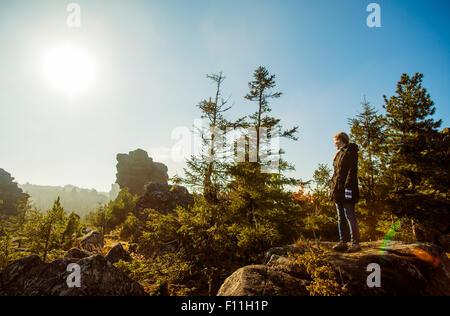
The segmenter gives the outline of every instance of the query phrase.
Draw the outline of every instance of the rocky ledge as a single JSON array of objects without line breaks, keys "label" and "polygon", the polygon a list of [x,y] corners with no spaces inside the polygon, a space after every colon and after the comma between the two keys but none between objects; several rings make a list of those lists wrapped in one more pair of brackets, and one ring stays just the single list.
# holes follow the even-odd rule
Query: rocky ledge
[{"label": "rocky ledge", "polygon": [[[376,242],[362,243],[362,251],[357,253],[338,253],[331,250],[333,243],[322,242],[318,243],[322,248],[330,251],[328,255],[329,264],[339,277],[346,289],[346,294],[352,296],[393,296],[408,295],[419,296],[450,295],[450,261],[446,252],[443,248],[432,244],[416,243],[391,242],[387,245],[380,241]],[[290,246],[270,249],[265,255],[265,264],[247,266],[238,270],[227,279],[218,292],[218,296],[308,296],[307,284],[312,281],[304,266],[300,265],[289,257],[288,253],[302,254],[308,249],[300,244],[295,246]],[[380,269],[380,287],[369,287],[367,281],[374,270],[369,269],[371,264],[377,264]]]}]

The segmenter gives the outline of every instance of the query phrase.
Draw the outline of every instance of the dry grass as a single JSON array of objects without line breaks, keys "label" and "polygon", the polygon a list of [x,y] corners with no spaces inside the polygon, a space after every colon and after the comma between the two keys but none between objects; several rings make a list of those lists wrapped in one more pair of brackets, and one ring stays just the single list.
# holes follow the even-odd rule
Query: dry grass
[{"label": "dry grass", "polygon": [[102,254],[106,255],[112,247],[113,248],[116,244],[121,243],[124,249],[128,251],[129,247],[129,242],[120,240],[118,235],[107,235],[104,237],[105,243],[105,244],[102,250]]}]

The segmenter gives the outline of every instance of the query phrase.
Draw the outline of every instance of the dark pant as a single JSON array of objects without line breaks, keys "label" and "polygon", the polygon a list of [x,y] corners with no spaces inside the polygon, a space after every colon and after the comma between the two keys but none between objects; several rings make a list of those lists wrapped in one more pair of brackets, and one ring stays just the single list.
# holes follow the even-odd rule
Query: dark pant
[{"label": "dark pant", "polygon": [[337,210],[338,214],[338,223],[340,239],[341,242],[349,242],[351,236],[351,243],[360,243],[360,236],[358,224],[356,219],[355,210],[355,203],[347,202],[343,203],[336,203]]}]

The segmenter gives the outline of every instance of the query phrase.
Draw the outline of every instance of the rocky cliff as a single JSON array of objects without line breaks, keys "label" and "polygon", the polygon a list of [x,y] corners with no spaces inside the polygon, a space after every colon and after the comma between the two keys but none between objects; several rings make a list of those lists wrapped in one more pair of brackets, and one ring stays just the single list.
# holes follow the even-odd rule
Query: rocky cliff
[{"label": "rocky cliff", "polygon": [[171,185],[155,182],[149,182],[145,187],[144,192],[141,197],[137,199],[136,204],[137,213],[145,209],[153,209],[163,214],[166,214],[174,210],[177,206],[186,207],[192,206],[194,202],[194,198],[185,187],[176,185]]},{"label": "rocky cliff", "polygon": [[155,162],[149,157],[147,152],[141,149],[138,149],[127,154],[117,154],[117,168],[116,181],[121,188],[128,187],[131,194],[138,195],[142,195],[144,192],[144,186],[149,182],[155,182],[167,184],[168,180],[168,167],[161,163]]},{"label": "rocky cliff", "polygon": [[18,186],[11,174],[0,168],[0,215],[16,215],[16,208],[15,204],[21,199],[25,197],[25,195],[21,189]]}]

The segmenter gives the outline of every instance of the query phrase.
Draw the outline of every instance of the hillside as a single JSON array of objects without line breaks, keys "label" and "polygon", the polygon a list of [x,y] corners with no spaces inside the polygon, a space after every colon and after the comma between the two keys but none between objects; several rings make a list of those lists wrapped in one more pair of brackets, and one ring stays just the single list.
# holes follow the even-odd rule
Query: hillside
[{"label": "hillside", "polygon": [[[269,249],[265,254],[265,264],[245,266],[239,269],[226,279],[218,292],[217,296],[292,296],[333,295],[356,296],[450,295],[450,260],[442,247],[427,243],[385,242],[381,241],[362,243],[363,251],[359,253],[339,253],[331,251],[332,243],[326,242],[315,243],[308,241],[303,241],[294,245]],[[180,284],[150,284],[146,281],[134,280],[112,265],[120,259],[130,261],[138,260],[135,254],[130,255],[114,236],[105,236],[105,240],[89,240],[87,245],[92,246],[94,241],[98,243],[97,254],[74,248],[67,252],[65,256],[50,263],[45,263],[36,255],[25,257],[14,262],[0,272],[0,295],[40,295],[57,296],[108,295],[120,296],[127,295],[182,295],[187,286]],[[65,269],[70,262],[80,264],[84,282],[80,288],[67,288],[66,283],[69,274]],[[368,280],[373,281],[372,270],[367,267],[374,264],[380,265],[379,285],[369,286]],[[336,277],[336,284],[330,283],[331,278],[330,267]],[[306,266],[307,258],[312,259]]]},{"label": "hillside", "polygon": [[105,204],[117,197],[118,191],[117,185],[112,185],[112,188],[110,192],[99,192],[94,189],[87,189],[81,188],[71,185],[67,185],[63,187],[57,186],[50,186],[36,185],[27,183],[25,184],[18,184],[25,194],[26,193],[30,195],[30,199],[33,205],[39,210],[44,211],[51,209],[54,202],[59,196],[61,199],[61,204],[68,213],[73,212],[81,216],[83,216],[90,212],[94,211],[98,208],[99,204]]}]

